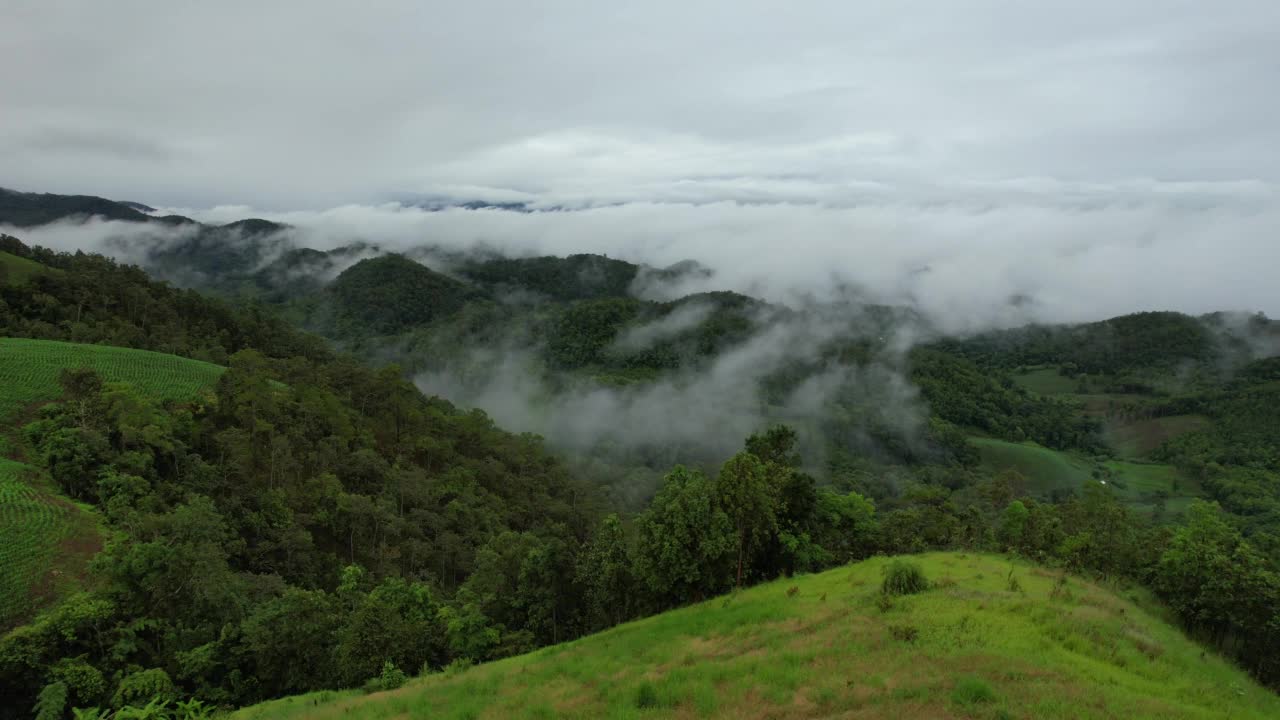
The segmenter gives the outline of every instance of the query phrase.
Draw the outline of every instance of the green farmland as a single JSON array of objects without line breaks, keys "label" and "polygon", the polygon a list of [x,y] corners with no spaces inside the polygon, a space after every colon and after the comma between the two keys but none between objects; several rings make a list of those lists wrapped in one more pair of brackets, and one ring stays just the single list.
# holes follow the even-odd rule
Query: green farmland
[{"label": "green farmland", "polygon": [[220,366],[167,354],[111,346],[13,338],[1,338],[0,343],[0,419],[6,418],[32,404],[56,399],[62,393],[58,384],[59,372],[64,369],[90,368],[98,372],[106,382],[127,382],[144,393],[161,400],[184,400],[193,398],[213,386],[224,369]]}]

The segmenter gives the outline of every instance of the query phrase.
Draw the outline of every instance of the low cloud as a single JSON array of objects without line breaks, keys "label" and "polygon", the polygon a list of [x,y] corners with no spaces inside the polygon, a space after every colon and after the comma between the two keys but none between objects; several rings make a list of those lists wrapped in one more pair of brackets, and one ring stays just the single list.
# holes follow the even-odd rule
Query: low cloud
[{"label": "low cloud", "polygon": [[911,305],[949,330],[962,332],[1034,321],[1063,322],[1086,321],[1142,310],[1163,309],[1200,313],[1221,310],[1261,311],[1280,316],[1272,269],[1280,266],[1280,193],[1269,185],[1155,183],[1102,187],[1030,181],[1020,185],[956,186],[949,201],[942,191],[901,192],[898,199],[847,200],[846,205],[780,202],[631,203],[578,209],[532,212],[451,208],[434,212],[398,204],[371,206],[350,205],[317,212],[264,213],[247,207],[173,210],[207,221],[222,222],[257,215],[296,226],[299,244],[324,249],[366,240],[394,250],[431,245],[454,251],[487,249],[518,256],[591,252],[659,267],[693,259],[714,272],[684,274],[666,296],[713,290],[731,290],[786,304],[856,292],[868,302]]},{"label": "low cloud", "polygon": [[[909,446],[922,448],[926,408],[908,379],[897,344],[884,337],[883,350],[864,365],[845,365],[822,360],[825,343],[854,329],[869,330],[873,323],[859,317],[837,317],[829,313],[807,313],[767,324],[752,337],[700,365],[689,367],[648,383],[618,387],[587,379],[545,381],[536,342],[477,349],[415,377],[416,384],[426,393],[440,395],[462,405],[482,408],[506,429],[540,433],[554,446],[578,454],[636,460],[662,467],[678,461],[714,465],[738,450],[746,436],[778,421],[801,427],[805,460],[811,465],[821,465],[826,447],[818,440],[818,423],[832,417],[836,406],[858,409],[859,416],[843,418],[847,432],[838,441],[867,452],[878,450],[869,430],[873,425],[888,430]],[[771,393],[764,386],[778,372],[804,366],[806,376]]]}]

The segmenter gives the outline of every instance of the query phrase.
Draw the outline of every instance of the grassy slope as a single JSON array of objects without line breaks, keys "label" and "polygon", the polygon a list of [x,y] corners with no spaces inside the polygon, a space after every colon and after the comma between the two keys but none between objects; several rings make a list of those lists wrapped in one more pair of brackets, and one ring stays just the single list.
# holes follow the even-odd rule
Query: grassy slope
[{"label": "grassy slope", "polygon": [[1028,478],[1028,492],[1039,497],[1047,497],[1054,489],[1078,490],[1083,483],[1091,478],[1092,463],[1067,453],[1056,451],[1031,442],[1017,443],[988,438],[971,438],[971,442],[978,448],[984,465],[994,472],[999,472],[1009,468],[1015,469]]},{"label": "grassy slope", "polygon": [[16,285],[27,282],[32,276],[52,272],[59,272],[34,261],[5,252],[0,252],[0,266],[3,266],[4,273],[0,274],[0,284],[6,283]]},{"label": "grassy slope", "polygon": [[109,382],[127,382],[155,398],[180,400],[193,397],[212,386],[224,368],[218,366],[159,353],[114,347],[0,337],[0,539],[0,628],[8,627],[76,585],[83,576],[89,559],[102,546],[98,517],[91,509],[61,497],[48,479],[23,462],[17,430],[28,407],[56,399],[61,393],[57,380],[59,371],[65,368],[92,367]]},{"label": "grassy slope", "polygon": [[1013,374],[1014,381],[1026,390],[1044,395],[1070,394],[1076,392],[1078,382],[1060,374],[1056,366],[1030,368],[1022,373]]},{"label": "grassy slope", "polygon": [[[917,558],[936,587],[922,594],[899,599],[884,613],[875,604],[883,557],[820,574],[770,583],[740,593],[631,623],[569,643],[452,674],[437,674],[414,680],[399,690],[368,695],[357,692],[325,692],[285,699],[242,710],[232,717],[247,720],[270,718],[631,718],[635,717],[1058,718],[1280,718],[1280,700],[1223,660],[1207,652],[1144,608],[1155,606],[1141,595],[1128,598],[1072,577],[1064,595],[1053,597],[1054,574],[995,556],[936,553]],[[1007,577],[1012,567],[1023,590],[1009,592]]]},{"label": "grassy slope", "polygon": [[1203,496],[1199,484],[1185,476],[1172,466],[1163,464],[1143,463],[1116,460],[1105,463],[1106,468],[1112,472],[1112,484],[1123,500],[1135,508],[1150,512],[1154,509],[1157,493],[1166,493],[1165,512],[1175,515],[1182,513],[1195,498]]}]

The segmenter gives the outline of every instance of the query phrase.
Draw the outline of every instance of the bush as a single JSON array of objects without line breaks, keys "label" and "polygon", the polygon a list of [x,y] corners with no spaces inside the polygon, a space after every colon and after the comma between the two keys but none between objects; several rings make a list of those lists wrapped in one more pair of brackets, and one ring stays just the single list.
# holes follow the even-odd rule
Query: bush
[{"label": "bush", "polygon": [[911,625],[898,625],[894,624],[888,626],[890,634],[893,638],[901,642],[912,643],[918,638],[919,632],[917,628]]},{"label": "bush", "polygon": [[167,673],[161,669],[155,668],[129,674],[120,683],[113,698],[113,705],[120,708],[126,705],[145,704],[152,701],[165,703],[171,702],[177,698],[175,686]]},{"label": "bush", "polygon": [[659,699],[655,688],[649,682],[644,682],[638,687],[636,698],[636,707],[640,709],[650,709],[658,707],[659,703]]},{"label": "bush", "polygon": [[928,582],[922,570],[918,564],[899,559],[895,560],[883,569],[883,577],[881,589],[884,595],[906,595],[922,592],[928,588]]},{"label": "bush", "polygon": [[996,701],[996,695],[993,689],[984,681],[975,677],[965,677],[958,680],[950,698],[957,704],[965,707],[992,702]]},{"label": "bush", "polygon": [[391,660],[384,662],[381,672],[378,676],[367,681],[362,689],[370,693],[396,689],[403,686],[408,679],[407,675],[395,665]]},{"label": "bush", "polygon": [[456,675],[470,668],[474,663],[472,659],[468,657],[457,657],[444,667],[444,673],[448,676]]},{"label": "bush", "polygon": [[68,693],[68,688],[66,684],[61,682],[55,682],[45,686],[39,694],[37,703],[33,709],[33,713],[36,720],[60,720],[64,715]]},{"label": "bush", "polygon": [[1010,592],[1022,593],[1023,589],[1019,580],[1014,573],[1014,569],[1012,567],[1007,576],[1006,588]]},{"label": "bush", "polygon": [[1063,572],[1058,575],[1050,592],[1049,597],[1056,600],[1070,600],[1072,596],[1068,586],[1067,575]]}]

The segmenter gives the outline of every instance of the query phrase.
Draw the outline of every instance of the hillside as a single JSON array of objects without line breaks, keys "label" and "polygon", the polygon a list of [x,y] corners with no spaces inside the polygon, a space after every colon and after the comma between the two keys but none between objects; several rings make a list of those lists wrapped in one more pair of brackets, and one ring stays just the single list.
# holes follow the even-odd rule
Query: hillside
[{"label": "hillside", "polygon": [[51,271],[40,264],[26,258],[0,251],[0,285],[9,284],[18,285],[26,283],[30,278]]},{"label": "hillside", "polygon": [[145,396],[159,401],[192,399],[212,389],[224,367],[155,352],[113,347],[15,338],[0,338],[0,537],[7,538],[0,557],[7,571],[0,575],[0,628],[9,627],[14,621],[51,602],[75,586],[86,571],[87,561],[102,545],[97,512],[61,497],[47,476],[36,467],[12,458],[24,457],[17,429],[21,422],[32,417],[36,406],[59,398],[63,392],[58,381],[60,371],[87,368],[97,371],[105,381],[127,383]]},{"label": "hillside", "polygon": [[397,332],[456,313],[469,301],[480,297],[480,293],[465,284],[400,255],[390,254],[375,258],[362,260],[341,273],[328,289],[336,305],[335,309],[340,321],[352,331],[359,332],[367,330],[384,333]]},{"label": "hillside", "polygon": [[1114,590],[988,554],[935,553],[917,558],[934,587],[921,594],[897,597],[886,611],[877,606],[882,570],[890,560],[878,558],[818,574],[768,583],[734,594],[627,624],[572,642],[462,671],[433,674],[393,691],[370,694],[325,692],[266,703],[232,715],[240,720],[417,717],[447,718],[816,717],[881,718],[1272,718],[1280,715],[1280,700],[1224,661],[1191,642],[1157,615],[1144,592]]}]

